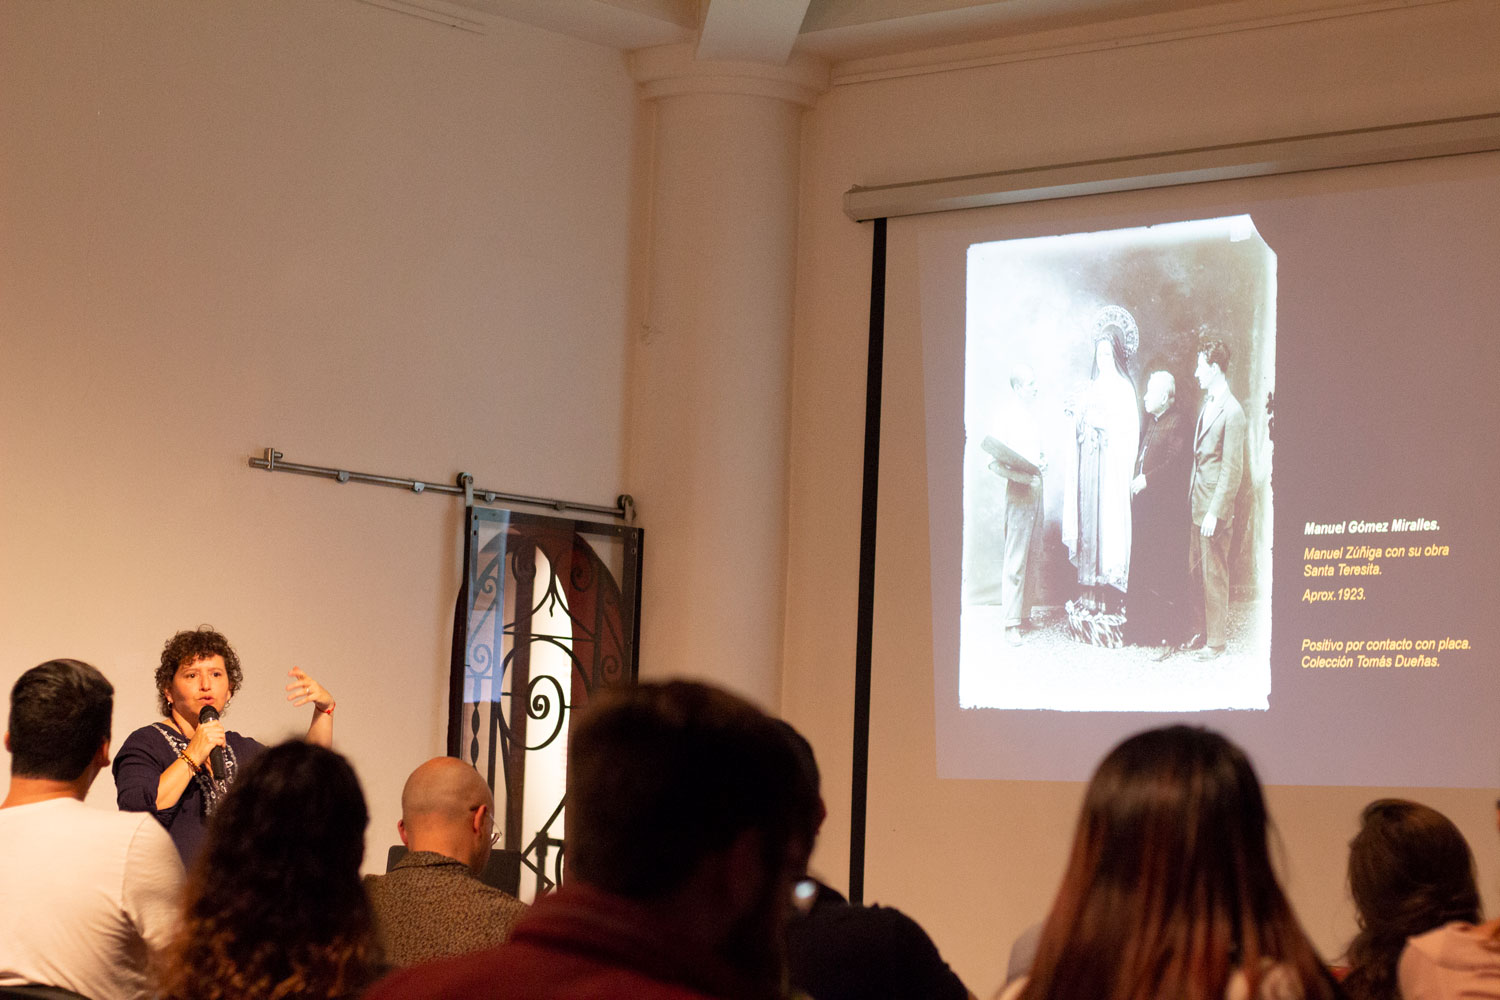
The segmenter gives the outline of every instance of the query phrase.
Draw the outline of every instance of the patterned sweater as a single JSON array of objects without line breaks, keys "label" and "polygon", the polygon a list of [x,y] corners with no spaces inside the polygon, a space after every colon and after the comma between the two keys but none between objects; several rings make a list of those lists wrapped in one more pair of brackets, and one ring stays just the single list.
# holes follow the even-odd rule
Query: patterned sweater
[{"label": "patterned sweater", "polygon": [[513,927],[527,909],[525,904],[474,877],[465,864],[436,852],[408,852],[385,875],[367,875],[364,881],[375,912],[387,960],[392,966],[403,967],[436,958],[463,954],[492,947],[508,939]]}]

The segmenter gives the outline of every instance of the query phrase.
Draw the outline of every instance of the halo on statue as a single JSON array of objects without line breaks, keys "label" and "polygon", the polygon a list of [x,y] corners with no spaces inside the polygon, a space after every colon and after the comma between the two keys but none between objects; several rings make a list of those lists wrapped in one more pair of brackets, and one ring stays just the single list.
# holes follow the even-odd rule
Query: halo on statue
[{"label": "halo on statue", "polygon": [[1094,318],[1094,328],[1097,336],[1112,326],[1119,328],[1122,332],[1128,355],[1133,358],[1138,352],[1139,340],[1139,332],[1137,324],[1130,312],[1120,305],[1108,305],[1099,309]]}]

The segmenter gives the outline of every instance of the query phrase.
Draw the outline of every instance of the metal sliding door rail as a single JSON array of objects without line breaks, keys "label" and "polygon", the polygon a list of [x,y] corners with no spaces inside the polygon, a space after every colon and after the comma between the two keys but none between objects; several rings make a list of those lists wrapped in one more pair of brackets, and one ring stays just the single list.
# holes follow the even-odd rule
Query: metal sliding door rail
[{"label": "metal sliding door rail", "polygon": [[284,461],[282,453],[272,448],[266,448],[262,457],[250,457],[249,467],[276,472],[287,472],[331,479],[339,483],[356,482],[404,489],[416,493],[431,492],[462,497],[469,506],[477,500],[487,503],[505,502],[544,507],[559,511],[578,511],[620,518],[629,523],[634,521],[635,512],[633,498],[628,494],[618,495],[614,507],[517,494],[473,486],[473,475],[459,472],[454,485],[378,474],[357,472],[333,467],[316,466]]}]

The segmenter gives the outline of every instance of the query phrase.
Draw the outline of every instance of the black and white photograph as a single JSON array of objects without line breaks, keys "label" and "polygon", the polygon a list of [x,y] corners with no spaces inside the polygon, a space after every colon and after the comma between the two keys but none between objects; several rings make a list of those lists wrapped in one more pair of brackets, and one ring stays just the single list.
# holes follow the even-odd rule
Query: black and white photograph
[{"label": "black and white photograph", "polygon": [[968,249],[965,333],[963,539],[959,690],[961,707],[1074,711],[1267,710],[1270,694],[1272,496],[1271,476],[1276,316],[1276,257],[1247,214],[1099,232],[977,243]]}]

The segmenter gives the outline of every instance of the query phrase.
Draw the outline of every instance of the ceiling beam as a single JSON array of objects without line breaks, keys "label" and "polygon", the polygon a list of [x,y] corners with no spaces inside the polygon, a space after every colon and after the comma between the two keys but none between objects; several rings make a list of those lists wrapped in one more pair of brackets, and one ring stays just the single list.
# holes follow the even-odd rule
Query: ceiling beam
[{"label": "ceiling beam", "polygon": [[696,54],[700,60],[750,61],[781,65],[787,61],[797,40],[810,0],[709,0]]},{"label": "ceiling beam", "polygon": [[626,51],[658,45],[678,43],[693,39],[697,25],[697,0],[451,0],[455,5],[554,31],[597,44]]}]

